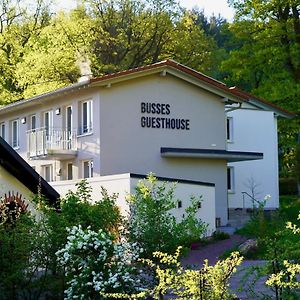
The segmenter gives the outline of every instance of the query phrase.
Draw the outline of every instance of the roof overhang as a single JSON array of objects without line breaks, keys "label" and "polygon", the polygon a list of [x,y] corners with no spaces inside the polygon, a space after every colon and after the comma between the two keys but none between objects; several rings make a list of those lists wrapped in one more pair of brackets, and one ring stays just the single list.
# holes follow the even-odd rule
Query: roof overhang
[{"label": "roof overhang", "polygon": [[60,196],[58,192],[48,184],[48,182],[43,179],[20,155],[7,144],[7,142],[0,137],[0,165],[4,168],[13,176],[17,179],[29,189],[32,193],[37,194],[40,185],[41,192],[46,198],[49,202],[56,205]]},{"label": "roof overhang", "polygon": [[176,148],[162,147],[160,152],[162,157],[173,158],[171,157],[182,158],[186,158],[209,159],[220,159],[225,160],[229,162],[233,162],[253,160],[258,160],[263,159],[263,153],[253,152],[229,151],[225,150],[209,149],[182,148]]},{"label": "roof overhang", "polygon": [[219,96],[221,101],[225,101],[230,104],[231,103],[238,103],[245,102],[245,99],[235,94],[223,83],[201,73],[180,64],[176,62],[171,60],[161,62],[147,66],[129,70],[107,75],[97,78],[91,79],[90,86],[99,86],[110,87],[114,84],[126,81],[151,75],[158,74],[163,77],[170,75],[180,79],[200,88]]},{"label": "roof overhang", "polygon": [[27,108],[38,105],[43,105],[45,100],[48,100],[53,98],[56,97],[69,94],[86,88],[89,86],[89,80],[88,80],[81,82],[77,83],[64,87],[39,95],[26,99],[13,102],[4,106],[0,107],[0,115],[4,113],[7,113],[11,111],[14,111],[19,108],[23,108],[21,109]]},{"label": "roof overhang", "polygon": [[113,84],[153,74],[158,74],[161,76],[165,76],[169,74],[190,83],[216,95],[220,97],[220,101],[225,102],[229,105],[235,103],[249,103],[261,109],[273,111],[278,115],[288,118],[294,118],[296,115],[277,106],[264,100],[247,93],[235,87],[230,88],[225,84],[206,75],[200,72],[196,71],[173,60],[168,59],[163,61],[152,64],[114,73],[101,76],[102,77],[93,78],[77,83],[46,93],[25,100],[21,100],[7,105],[0,108],[0,115],[7,113],[18,108],[26,108],[38,104],[42,105],[44,101],[55,97],[72,93],[82,89],[97,87],[109,87]]}]

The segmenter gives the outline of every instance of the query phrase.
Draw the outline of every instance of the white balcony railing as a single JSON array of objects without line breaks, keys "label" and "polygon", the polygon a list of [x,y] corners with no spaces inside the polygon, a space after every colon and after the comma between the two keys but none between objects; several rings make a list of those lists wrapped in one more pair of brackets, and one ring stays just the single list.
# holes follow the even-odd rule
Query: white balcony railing
[{"label": "white balcony railing", "polygon": [[27,136],[28,156],[31,158],[44,157],[49,155],[62,153],[62,154],[73,151],[77,151],[77,138],[76,131],[70,131],[57,129],[53,129],[39,128],[40,129],[35,129],[27,131]]}]

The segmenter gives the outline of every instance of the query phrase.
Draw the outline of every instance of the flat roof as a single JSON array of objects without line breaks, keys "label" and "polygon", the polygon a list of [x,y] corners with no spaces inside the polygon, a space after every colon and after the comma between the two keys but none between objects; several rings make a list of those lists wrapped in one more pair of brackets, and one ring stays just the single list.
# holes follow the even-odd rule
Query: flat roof
[{"label": "flat roof", "polygon": [[229,162],[245,161],[252,160],[258,160],[263,159],[263,153],[255,152],[250,152],[232,151],[213,149],[204,149],[186,148],[182,148],[162,147],[160,152],[162,157],[167,157],[188,158],[211,159],[223,159]]},{"label": "flat roof", "polygon": [[[205,186],[209,186],[213,187],[216,185],[213,183],[204,182],[200,181],[192,180],[187,179],[175,178],[166,177],[158,176],[155,174],[154,173],[155,178],[156,178],[161,181],[175,182],[187,184],[192,184]],[[134,173],[130,173],[130,177],[133,178],[146,179],[148,175],[138,174]]]}]

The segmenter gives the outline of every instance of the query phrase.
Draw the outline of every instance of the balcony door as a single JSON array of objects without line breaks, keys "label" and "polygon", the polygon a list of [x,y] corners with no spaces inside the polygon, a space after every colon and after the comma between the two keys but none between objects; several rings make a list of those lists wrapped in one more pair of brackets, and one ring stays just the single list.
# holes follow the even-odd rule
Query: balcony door
[{"label": "balcony door", "polygon": [[65,127],[66,125],[66,131],[71,134],[73,125],[72,107],[73,106],[67,106],[66,109],[66,122]]},{"label": "balcony door", "polygon": [[48,112],[44,112],[44,123],[43,125],[45,130],[46,136],[46,140],[49,141],[52,135],[53,129],[53,111],[46,111]]},{"label": "balcony door", "polygon": [[66,145],[67,149],[71,149],[72,132],[73,126],[73,119],[72,110],[72,106],[67,106],[65,112],[65,121],[66,139]]}]

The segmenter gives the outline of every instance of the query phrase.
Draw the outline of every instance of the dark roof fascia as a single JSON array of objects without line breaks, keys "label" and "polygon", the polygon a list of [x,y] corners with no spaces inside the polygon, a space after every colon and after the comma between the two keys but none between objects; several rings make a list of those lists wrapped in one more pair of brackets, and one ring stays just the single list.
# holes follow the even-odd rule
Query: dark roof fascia
[{"label": "dark roof fascia", "polygon": [[263,159],[263,153],[257,152],[230,151],[225,150],[213,149],[204,149],[186,148],[182,148],[162,147],[160,151],[161,152],[161,156],[166,157],[188,158],[211,159],[224,159],[230,162],[242,161],[249,160],[256,160]]},{"label": "dark roof fascia", "polygon": [[0,165],[4,168],[13,176],[17,179],[29,189],[32,193],[36,194],[38,193],[39,179],[41,184],[41,192],[46,198],[50,203],[54,205],[58,203],[58,200],[60,196],[58,192],[51,186],[25,161],[4,139],[0,137]]},{"label": "dark roof fascia", "polygon": [[[214,187],[216,185],[213,183],[204,182],[200,181],[192,180],[178,178],[174,178],[158,176],[155,174],[154,173],[155,178],[156,178],[160,181],[176,182],[180,183],[189,184],[199,185],[206,186]],[[138,174],[134,173],[130,173],[130,178],[145,179],[146,179],[148,175]]]}]

